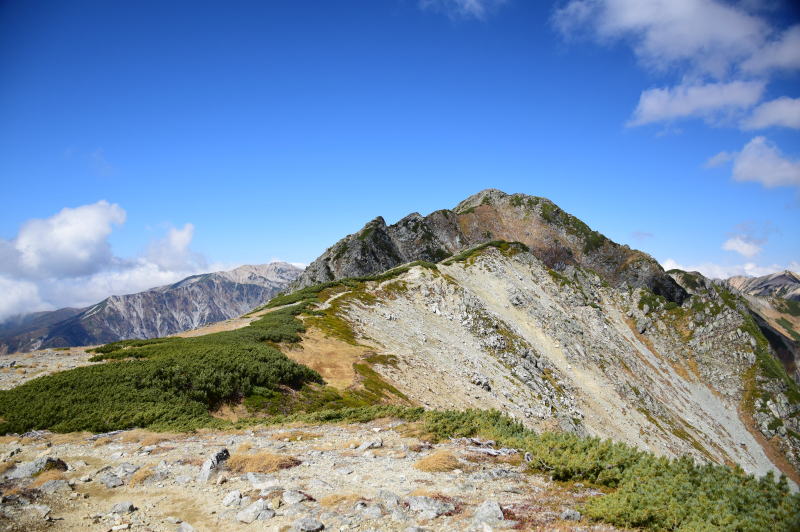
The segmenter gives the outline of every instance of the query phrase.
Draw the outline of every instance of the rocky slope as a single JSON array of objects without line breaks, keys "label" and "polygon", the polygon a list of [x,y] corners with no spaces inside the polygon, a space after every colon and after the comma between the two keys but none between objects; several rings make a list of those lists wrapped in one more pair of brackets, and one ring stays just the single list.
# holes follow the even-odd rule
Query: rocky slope
[{"label": "rocky slope", "polygon": [[[518,452],[475,439],[452,440],[431,447],[412,435],[397,421],[381,420],[364,425],[277,427],[228,432],[216,431],[182,435],[127,431],[104,435],[35,433],[20,437],[3,437],[0,444],[4,470],[0,475],[0,484],[7,493],[0,508],[0,529],[13,531],[68,530],[232,531],[237,530],[380,530],[385,531],[546,529],[550,530],[613,531],[616,527],[588,522],[574,507],[603,493],[576,483],[557,483],[542,475],[531,475]],[[262,452],[283,459],[288,467],[268,474],[232,470],[238,455],[256,456]],[[420,461],[447,454],[455,461],[441,472],[415,467]],[[204,476],[203,465],[207,457],[224,456],[224,450],[233,455]],[[35,476],[46,464],[52,469]]]},{"label": "rocky slope", "polygon": [[193,276],[170,285],[154,288],[140,293],[110,297],[95,305],[82,309],[63,309],[47,313],[40,313],[11,322],[0,328],[0,354],[46,348],[89,345],[133,338],[149,338],[166,336],[241,315],[270,299],[298,277],[302,270],[288,263],[276,262],[264,265],[244,266],[233,270]]},{"label": "rocky slope", "polygon": [[510,195],[495,189],[487,189],[460,202],[453,210],[440,210],[423,217],[417,213],[410,214],[395,224],[387,226],[383,218],[377,217],[356,234],[349,235],[335,244],[309,266],[292,287],[298,288],[342,278],[375,274],[400,264],[420,260],[437,262],[472,246],[495,240],[516,241],[526,244],[534,255],[551,268],[559,270],[566,266],[579,266],[596,271],[606,281],[616,287],[646,288],[679,304],[685,297],[685,291],[671,279],[653,258],[641,252],[612,242],[545,198],[516,194]]}]

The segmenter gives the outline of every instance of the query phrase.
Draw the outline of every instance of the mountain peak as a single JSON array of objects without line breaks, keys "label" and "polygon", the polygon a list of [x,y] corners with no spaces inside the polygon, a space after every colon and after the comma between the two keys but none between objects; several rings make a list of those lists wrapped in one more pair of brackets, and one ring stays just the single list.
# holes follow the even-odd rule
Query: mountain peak
[{"label": "mountain peak", "polygon": [[459,203],[454,210],[438,210],[424,217],[414,212],[388,227],[381,216],[366,224],[362,230],[339,241],[311,264],[295,283],[294,287],[303,287],[343,278],[375,274],[404,263],[418,261],[438,262],[468,248],[495,240],[516,241],[527,245],[533,254],[552,269],[561,270],[568,265],[585,267],[597,271],[608,283],[619,286],[645,287],[672,301],[681,302],[687,295],[650,255],[617,244],[587,226],[584,222],[564,211],[548,199],[520,194],[509,194],[492,188],[483,190]]},{"label": "mountain peak", "polygon": [[472,195],[460,202],[453,210],[458,213],[480,205],[489,203],[508,196],[510,195],[498,189],[492,188],[487,188]]}]

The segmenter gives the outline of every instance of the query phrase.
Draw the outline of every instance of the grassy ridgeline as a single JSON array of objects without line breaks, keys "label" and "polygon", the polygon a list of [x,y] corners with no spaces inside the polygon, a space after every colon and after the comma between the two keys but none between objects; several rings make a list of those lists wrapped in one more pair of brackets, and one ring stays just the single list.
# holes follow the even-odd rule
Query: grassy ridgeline
[{"label": "grassy ridgeline", "polygon": [[135,427],[187,430],[217,423],[208,411],[221,403],[250,395],[254,388],[277,390],[279,386],[298,388],[307,383],[321,383],[322,379],[315,371],[294,362],[266,342],[297,341],[304,325],[294,317],[301,307],[276,310],[245,328],[193,338],[172,338],[115,342],[99,348],[95,360],[113,360],[103,364],[78,368],[34,379],[14,389],[0,392],[0,433],[19,432],[45,428],[60,432],[87,430],[97,432]]}]

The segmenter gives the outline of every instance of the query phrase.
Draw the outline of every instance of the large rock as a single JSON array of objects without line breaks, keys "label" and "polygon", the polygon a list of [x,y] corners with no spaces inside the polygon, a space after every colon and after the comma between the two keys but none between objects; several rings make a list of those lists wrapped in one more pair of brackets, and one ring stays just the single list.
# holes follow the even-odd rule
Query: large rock
[{"label": "large rock", "polygon": [[198,477],[198,481],[203,482],[207,482],[210,478],[213,472],[218,469],[219,465],[225,461],[231,456],[227,449],[223,449],[216,452],[209,457],[203,464]]},{"label": "large rock", "polygon": [[68,468],[67,464],[61,459],[47,456],[38,458],[34,461],[21,463],[16,466],[13,470],[6,474],[6,478],[13,479],[29,478],[44,471],[53,470],[66,471]]}]

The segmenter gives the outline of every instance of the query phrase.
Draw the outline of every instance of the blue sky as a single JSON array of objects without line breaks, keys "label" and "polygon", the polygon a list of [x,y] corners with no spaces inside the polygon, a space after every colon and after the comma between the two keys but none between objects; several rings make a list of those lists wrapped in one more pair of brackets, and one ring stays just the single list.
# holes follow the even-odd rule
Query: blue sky
[{"label": "blue sky", "polygon": [[696,268],[716,276],[800,267],[800,16],[788,3],[708,0],[572,0],[552,3],[517,0],[404,0],[245,2],[8,1],[0,4],[0,172],[4,200],[0,220],[0,316],[58,306],[88,304],[110,294],[140,290],[200,271],[276,259],[308,263],[334,242],[380,214],[392,223],[406,214],[451,207],[470,194],[489,187],[547,197],[614,240],[647,251],[664,264]]}]

